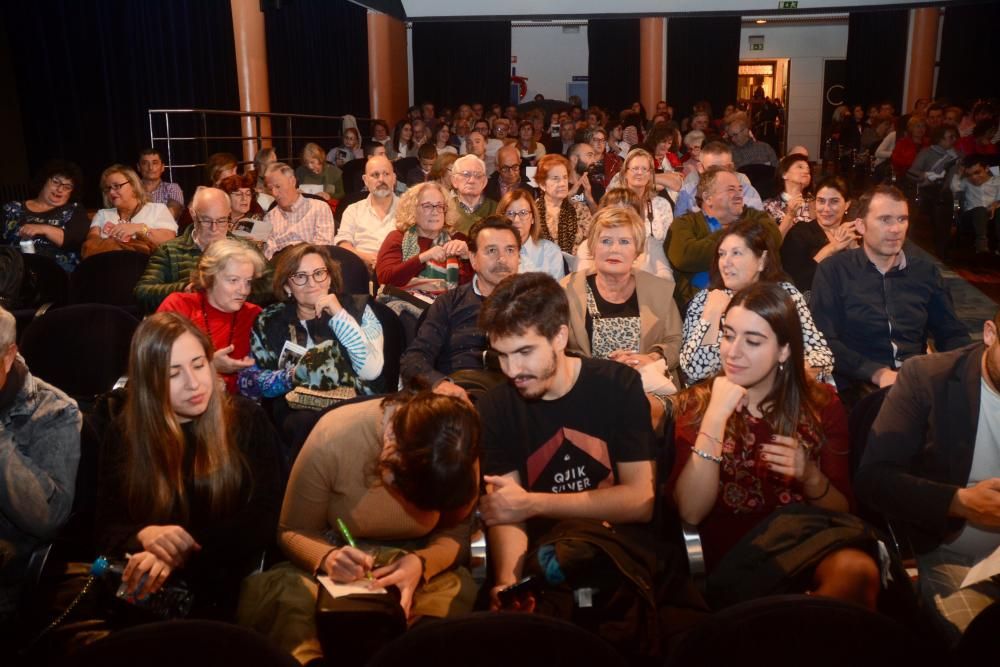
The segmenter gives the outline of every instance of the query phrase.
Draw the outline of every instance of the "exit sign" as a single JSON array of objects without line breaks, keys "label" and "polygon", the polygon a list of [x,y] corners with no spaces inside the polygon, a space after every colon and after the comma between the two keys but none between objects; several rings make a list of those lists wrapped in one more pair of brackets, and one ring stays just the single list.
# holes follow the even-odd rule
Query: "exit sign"
[{"label": "exit sign", "polygon": [[752,51],[763,51],[764,49],[764,44],[762,43],[753,43],[750,47],[751,52]]},{"label": "exit sign", "polygon": [[792,9],[798,9],[798,0],[781,0],[778,5],[779,9],[785,9],[783,10]]}]

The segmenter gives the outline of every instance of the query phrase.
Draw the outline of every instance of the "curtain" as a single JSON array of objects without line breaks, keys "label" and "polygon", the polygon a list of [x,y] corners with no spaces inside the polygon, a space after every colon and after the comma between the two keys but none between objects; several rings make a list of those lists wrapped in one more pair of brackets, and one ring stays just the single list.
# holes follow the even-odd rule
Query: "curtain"
[{"label": "curtain", "polygon": [[629,107],[638,99],[640,86],[639,77],[640,62],[639,45],[640,35],[638,19],[590,20],[588,24],[588,45],[589,49],[588,68],[589,84],[588,89],[589,103],[607,110],[611,118],[617,118],[620,111]]},{"label": "curtain", "polygon": [[741,18],[737,16],[718,16],[704,18],[671,17],[667,23],[667,98],[673,107],[678,118],[683,118],[691,115],[693,105],[702,100],[710,102],[714,117],[720,115],[726,105],[734,102],[737,94],[740,42]]},{"label": "curtain", "polygon": [[[239,109],[230,2],[226,0],[39,0],[4,4],[4,24],[13,57],[18,98],[31,172],[51,157],[63,157],[79,163],[84,173],[84,203],[92,207],[100,206],[98,179],[102,170],[116,161],[134,166],[139,150],[150,144],[148,108],[186,108]],[[230,119],[209,131],[239,135],[239,121]],[[188,128],[177,126],[177,132],[186,132]],[[189,185],[184,191],[189,196],[193,191]],[[222,146],[213,150],[233,150]]]},{"label": "curtain", "polygon": [[482,103],[488,107],[494,103],[507,104],[510,97],[511,26],[509,21],[470,21],[466,22],[417,22],[413,24],[411,36],[414,80],[414,99],[417,104],[427,101],[434,103],[439,110],[445,105],[453,108],[462,103]]},{"label": "curtain", "polygon": [[945,10],[943,26],[936,96],[949,98],[952,102],[971,106],[977,99],[996,97],[1000,91],[1000,71],[997,67],[997,29],[1000,24],[1000,4],[990,4],[948,6]]},{"label": "curtain", "polygon": [[902,110],[903,83],[905,75],[908,33],[908,10],[851,12],[849,16],[846,81],[844,95],[846,104],[868,106],[885,101],[891,102],[897,110]]}]

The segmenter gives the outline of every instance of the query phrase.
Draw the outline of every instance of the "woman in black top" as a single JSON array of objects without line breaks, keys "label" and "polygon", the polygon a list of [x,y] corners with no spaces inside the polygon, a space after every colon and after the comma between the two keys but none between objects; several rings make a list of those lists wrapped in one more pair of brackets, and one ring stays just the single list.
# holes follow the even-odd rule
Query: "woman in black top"
[{"label": "woman in black top", "polygon": [[816,219],[795,225],[784,239],[780,252],[784,271],[791,277],[794,284],[806,296],[810,290],[817,265],[824,259],[846,249],[858,247],[859,236],[854,221],[844,222],[850,203],[846,185],[840,177],[830,176],[818,182],[815,199]]}]

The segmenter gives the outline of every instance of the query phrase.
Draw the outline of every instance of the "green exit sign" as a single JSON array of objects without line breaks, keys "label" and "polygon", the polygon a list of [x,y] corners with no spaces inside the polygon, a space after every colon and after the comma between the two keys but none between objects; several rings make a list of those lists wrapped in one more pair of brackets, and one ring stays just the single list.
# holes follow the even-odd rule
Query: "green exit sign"
[{"label": "green exit sign", "polygon": [[787,10],[788,9],[798,9],[798,0],[782,0],[779,4],[779,9]]},{"label": "green exit sign", "polygon": [[763,51],[764,49],[764,44],[762,43],[754,43],[752,44],[751,45],[751,51]]}]

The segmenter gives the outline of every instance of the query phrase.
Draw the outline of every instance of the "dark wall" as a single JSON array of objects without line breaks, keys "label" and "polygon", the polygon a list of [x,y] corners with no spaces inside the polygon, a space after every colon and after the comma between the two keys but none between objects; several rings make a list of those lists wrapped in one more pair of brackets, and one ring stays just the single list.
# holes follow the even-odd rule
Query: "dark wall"
[{"label": "dark wall", "polygon": [[435,103],[439,111],[442,106],[456,107],[460,103],[506,104],[510,96],[511,40],[509,21],[475,22],[418,22],[413,25],[411,34],[414,78],[414,99],[417,104],[427,101]]},{"label": "dark wall", "polygon": [[668,21],[667,54],[667,98],[673,106],[678,119],[690,116],[693,104],[701,100],[706,100],[711,104],[713,115],[721,115],[725,105],[735,102],[737,90],[740,44],[741,19],[738,15],[700,18],[673,17]]},{"label": "dark wall", "polygon": [[900,10],[851,12],[849,16],[846,83],[844,93],[846,104],[867,106],[887,100],[893,104],[897,110],[902,108],[903,83],[905,76],[908,33],[908,10]]},{"label": "dark wall", "polygon": [[1000,3],[992,2],[972,5],[948,6],[945,11],[942,29],[941,51],[936,96],[945,97],[956,103],[970,105],[980,98],[1000,98],[1000,70],[997,66],[998,56],[998,31],[1000,27]]},{"label": "dark wall", "polygon": [[589,88],[588,92],[590,104],[601,107],[609,112],[611,117],[616,118],[621,110],[626,109],[639,98],[639,74],[640,64],[639,41],[639,19],[610,20],[589,20],[588,25],[589,67]]}]

